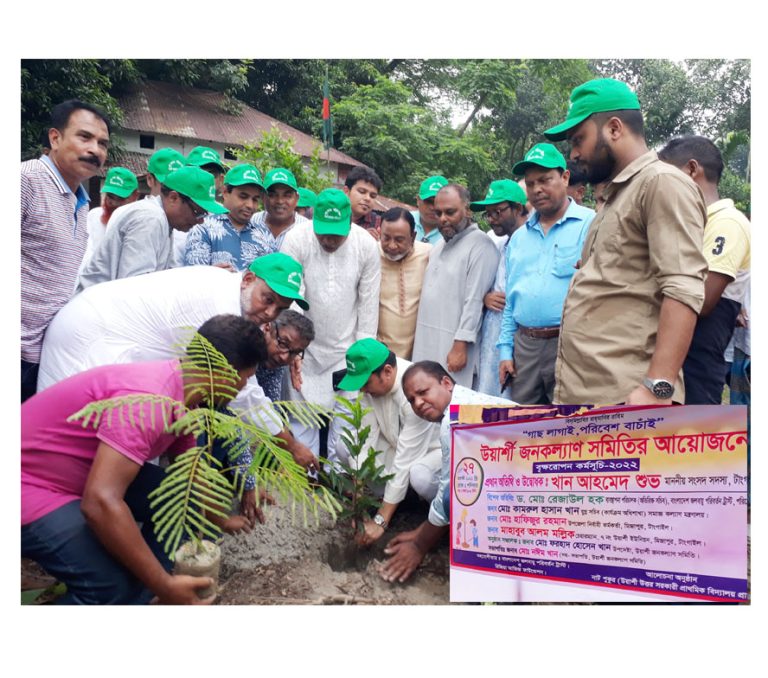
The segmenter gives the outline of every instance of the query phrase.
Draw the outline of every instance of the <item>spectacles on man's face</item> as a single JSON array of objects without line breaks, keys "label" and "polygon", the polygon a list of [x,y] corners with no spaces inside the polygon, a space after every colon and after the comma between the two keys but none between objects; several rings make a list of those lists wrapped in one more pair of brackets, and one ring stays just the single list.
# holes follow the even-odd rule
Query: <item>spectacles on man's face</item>
[{"label": "spectacles on man's face", "polygon": [[292,357],[297,356],[303,359],[304,355],[304,349],[291,349],[289,343],[280,335],[277,323],[273,323],[275,334],[277,347],[280,352],[285,353]]},{"label": "spectacles on man's face", "polygon": [[507,205],[499,209],[493,210],[486,210],[484,213],[486,219],[496,219],[500,217],[505,210],[511,209],[511,205]]},{"label": "spectacles on man's face", "polygon": [[199,206],[188,198],[182,196],[182,199],[187,205],[193,214],[196,219],[207,216],[208,212],[204,209]]}]

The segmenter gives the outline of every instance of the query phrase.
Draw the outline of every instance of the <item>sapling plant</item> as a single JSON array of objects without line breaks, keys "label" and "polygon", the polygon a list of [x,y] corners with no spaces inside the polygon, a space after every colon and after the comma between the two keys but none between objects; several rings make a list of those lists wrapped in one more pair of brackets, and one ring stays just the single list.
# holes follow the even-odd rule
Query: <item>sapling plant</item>
[{"label": "sapling plant", "polygon": [[367,443],[371,430],[370,425],[365,424],[365,417],[372,410],[363,406],[362,395],[358,395],[357,399],[353,401],[338,395],[336,399],[343,407],[344,411],[335,414],[349,425],[343,428],[340,437],[349,452],[349,461],[337,460],[330,465],[327,474],[329,484],[341,505],[337,518],[343,521],[350,521],[355,531],[364,532],[364,520],[369,517],[370,511],[378,507],[381,499],[372,492],[373,487],[382,487],[394,475],[385,473],[384,467],[377,464],[377,457],[380,453]]}]

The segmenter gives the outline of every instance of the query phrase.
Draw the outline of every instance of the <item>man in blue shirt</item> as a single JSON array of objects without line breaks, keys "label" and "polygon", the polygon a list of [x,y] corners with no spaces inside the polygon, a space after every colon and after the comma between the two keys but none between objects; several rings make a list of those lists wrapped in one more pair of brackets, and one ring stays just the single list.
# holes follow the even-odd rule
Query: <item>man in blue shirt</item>
[{"label": "man in blue shirt", "polygon": [[417,199],[417,210],[411,212],[415,222],[416,234],[416,240],[422,242],[434,245],[443,239],[438,227],[438,219],[434,211],[435,196],[440,189],[449,183],[445,176],[435,175],[426,179],[421,183]]},{"label": "man in blue shirt", "polygon": [[187,238],[184,254],[184,265],[216,265],[236,271],[245,270],[255,258],[271,252],[262,245],[261,241],[256,235],[256,228],[251,219],[258,210],[264,190],[260,173],[253,165],[242,164],[234,167],[225,175],[222,202],[229,212],[225,214],[209,214],[202,223],[192,229]]},{"label": "man in blue shirt", "polygon": [[555,381],[554,370],[562,309],[571,279],[575,271],[589,226],[595,214],[593,210],[578,205],[567,194],[569,175],[563,155],[551,144],[541,143],[530,149],[523,160],[513,167],[513,174],[524,175],[527,194],[534,211],[524,225],[512,235],[506,254],[506,299],[498,345],[500,351],[499,378],[501,386],[510,378],[512,383],[511,399],[521,404],[552,403]]}]

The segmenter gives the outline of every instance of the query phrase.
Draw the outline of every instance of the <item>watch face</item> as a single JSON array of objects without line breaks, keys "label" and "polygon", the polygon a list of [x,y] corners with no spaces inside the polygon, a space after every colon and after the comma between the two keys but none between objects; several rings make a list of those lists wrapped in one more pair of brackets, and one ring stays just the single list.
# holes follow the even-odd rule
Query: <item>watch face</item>
[{"label": "watch face", "polygon": [[658,380],[653,386],[653,392],[656,397],[660,399],[668,399],[672,398],[674,391],[673,385],[668,382],[663,380]]}]

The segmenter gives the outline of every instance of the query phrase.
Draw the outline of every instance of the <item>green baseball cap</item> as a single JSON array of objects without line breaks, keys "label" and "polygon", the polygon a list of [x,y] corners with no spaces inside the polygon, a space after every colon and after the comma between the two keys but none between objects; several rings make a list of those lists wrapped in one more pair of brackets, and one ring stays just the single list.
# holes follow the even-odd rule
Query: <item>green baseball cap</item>
[{"label": "green baseball cap", "polygon": [[264,187],[260,173],[257,168],[249,164],[241,164],[234,167],[228,171],[224,178],[224,184],[231,186],[256,185],[263,189]]},{"label": "green baseball cap", "polygon": [[497,204],[505,201],[517,203],[525,205],[527,198],[525,193],[516,181],[508,179],[502,179],[491,182],[484,200],[470,203],[470,207],[472,211],[481,211],[488,205]]},{"label": "green baseball cap", "polygon": [[252,261],[248,269],[262,280],[276,293],[287,298],[294,299],[303,310],[309,310],[309,304],[300,293],[303,276],[303,267],[299,262],[289,255],[280,252],[276,252],[258,257]]},{"label": "green baseball cap", "polygon": [[267,190],[275,184],[281,184],[286,185],[298,192],[298,186],[294,175],[290,170],[283,168],[273,168],[267,172],[264,182],[264,186]]},{"label": "green baseball cap", "polygon": [[569,130],[578,125],[594,113],[627,109],[634,110],[640,110],[640,104],[636,94],[629,87],[626,83],[614,79],[607,78],[591,80],[574,88],[571,94],[568,112],[564,122],[549,129],[543,133],[545,137],[553,141],[559,141],[565,139]]},{"label": "green baseball cap", "polygon": [[445,177],[441,175],[433,175],[423,181],[420,186],[418,195],[419,199],[423,200],[434,197],[438,191],[449,183]]},{"label": "green baseball cap", "polygon": [[228,213],[229,210],[215,200],[216,192],[214,175],[198,167],[187,166],[170,173],[162,183],[167,187],[185,196],[202,208],[212,213],[219,214]]},{"label": "green baseball cap", "polygon": [[163,148],[156,151],[150,158],[148,162],[147,171],[155,177],[162,184],[170,172],[180,169],[186,165],[186,159],[181,153],[171,148]]},{"label": "green baseball cap", "polygon": [[313,215],[313,224],[314,232],[319,235],[334,235],[347,236],[351,229],[351,204],[348,196],[342,190],[330,188],[322,191],[317,197]]},{"label": "green baseball cap", "polygon": [[513,167],[513,174],[519,175],[523,175],[528,168],[532,166],[547,169],[561,168],[565,170],[567,166],[565,158],[559,150],[551,144],[547,143],[540,143],[533,146],[526,154],[523,160],[517,163]]},{"label": "green baseball cap", "polygon": [[349,391],[357,391],[365,385],[373,372],[381,367],[389,356],[390,350],[386,345],[372,338],[367,338],[354,342],[346,352],[346,368],[345,373],[338,385],[339,389]]},{"label": "green baseball cap", "polygon": [[223,162],[218,152],[213,148],[202,146],[197,146],[190,151],[185,161],[187,165],[201,167],[205,165],[212,164],[219,166],[222,172],[227,170],[227,166]]},{"label": "green baseball cap", "polygon": [[316,203],[317,196],[312,190],[302,187],[298,187],[299,199],[296,207],[315,207]]},{"label": "green baseball cap", "polygon": [[121,198],[127,198],[138,189],[138,180],[134,173],[128,169],[123,167],[114,167],[109,169],[106,175],[105,181],[102,187],[101,192],[113,194]]}]

